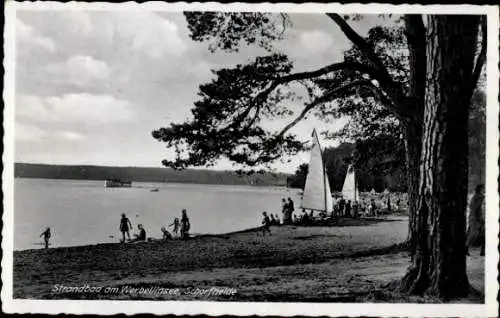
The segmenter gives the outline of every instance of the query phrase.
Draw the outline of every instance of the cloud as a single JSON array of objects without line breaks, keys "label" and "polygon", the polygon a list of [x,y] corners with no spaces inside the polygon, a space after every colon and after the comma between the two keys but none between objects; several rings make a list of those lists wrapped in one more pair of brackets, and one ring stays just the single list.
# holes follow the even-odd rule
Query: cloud
[{"label": "cloud", "polygon": [[92,85],[96,80],[99,81],[108,80],[112,72],[111,68],[103,61],[97,60],[90,56],[79,55],[71,57],[66,61],[61,63],[53,63],[46,66],[47,72],[58,77],[62,81],[71,83],[80,86]]},{"label": "cloud", "polygon": [[59,131],[55,133],[55,135],[56,137],[63,140],[74,141],[80,141],[88,139],[83,135],[79,133],[71,131]]},{"label": "cloud", "polygon": [[27,142],[38,142],[44,139],[44,138],[47,134],[46,132],[34,126],[20,123],[16,123],[15,128],[15,137],[16,141]]},{"label": "cloud", "polygon": [[112,96],[108,95],[96,95],[84,93],[82,94],[66,94],[62,96],[47,97],[29,96],[23,95],[18,97],[16,104],[16,119],[48,124],[59,123],[87,126],[106,125],[112,123],[123,123],[135,121],[136,116],[130,103],[126,101],[116,99]]},{"label": "cloud", "polygon": [[17,43],[21,45],[21,51],[25,51],[24,49],[28,50],[32,48],[37,49],[42,49],[53,53],[56,49],[55,45],[52,39],[39,35],[35,34],[33,27],[24,23],[20,20],[16,18],[16,39]]},{"label": "cloud", "polygon": [[92,21],[87,11],[81,10],[68,10],[59,15],[64,19],[64,25],[66,26],[66,30],[73,34],[78,35],[85,37],[90,36],[94,30],[93,26]]},{"label": "cloud", "polygon": [[180,56],[185,52],[187,48],[184,42],[179,35],[177,24],[172,21],[161,17],[153,12],[139,11],[141,12],[120,12],[116,14],[114,21],[115,33],[129,43],[131,48],[148,56],[154,59],[160,59],[166,56]]}]

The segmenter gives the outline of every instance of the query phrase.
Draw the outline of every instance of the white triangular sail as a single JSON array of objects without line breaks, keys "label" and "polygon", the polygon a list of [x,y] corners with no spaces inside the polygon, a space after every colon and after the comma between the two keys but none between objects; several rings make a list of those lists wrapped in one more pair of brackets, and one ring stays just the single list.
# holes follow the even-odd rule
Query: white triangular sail
[{"label": "white triangular sail", "polygon": [[352,165],[349,165],[344,183],[342,190],[342,195],[345,200],[349,200],[352,202],[358,201],[359,199],[359,195],[358,191],[356,187],[355,178],[355,173],[354,169]]},{"label": "white triangular sail", "polygon": [[308,168],[308,172],[301,204],[301,208],[319,211],[331,212],[333,209],[333,202],[331,194],[329,182],[326,173],[322,156],[322,152],[316,131],[314,129],[313,134],[313,145],[311,151],[311,156]]}]

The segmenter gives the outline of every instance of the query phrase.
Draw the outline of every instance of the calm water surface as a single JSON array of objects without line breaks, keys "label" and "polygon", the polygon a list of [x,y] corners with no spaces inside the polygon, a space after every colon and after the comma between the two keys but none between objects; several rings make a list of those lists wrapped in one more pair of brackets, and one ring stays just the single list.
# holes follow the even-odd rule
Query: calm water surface
[{"label": "calm water surface", "polygon": [[[120,235],[118,228],[121,213],[126,213],[133,226],[132,235],[136,230],[137,223],[143,224],[149,236],[161,237],[160,227],[170,225],[175,217],[179,217],[183,208],[187,209],[192,226],[191,233],[223,233],[258,226],[261,221],[261,212],[265,210],[281,217],[281,197],[292,197],[298,207],[300,203],[298,190],[282,188],[216,185],[135,183],[133,188],[104,188],[104,181],[59,180],[16,178],[15,182],[14,221],[14,250],[38,248],[43,240],[39,236],[48,225],[52,230],[52,247],[82,245],[109,242],[117,242]],[[150,192],[154,188],[158,188],[160,192]]]}]

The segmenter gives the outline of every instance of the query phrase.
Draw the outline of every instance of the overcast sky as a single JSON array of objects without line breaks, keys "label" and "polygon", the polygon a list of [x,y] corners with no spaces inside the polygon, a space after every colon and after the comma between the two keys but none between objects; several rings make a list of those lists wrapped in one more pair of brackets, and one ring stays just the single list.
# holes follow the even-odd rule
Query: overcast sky
[{"label": "overcast sky", "polygon": [[[16,23],[16,90],[15,161],[22,162],[60,164],[78,164],[161,167],[161,159],[171,155],[164,145],[151,137],[152,130],[167,126],[172,122],[181,122],[189,116],[199,85],[212,78],[210,70],[247,61],[263,54],[262,50],[255,48],[245,48],[236,54],[210,53],[206,44],[194,42],[189,38],[186,22],[182,13],[142,11],[18,11]],[[342,51],[349,47],[349,42],[334,23],[323,14],[291,15],[293,26],[278,47],[295,62],[295,71],[311,70],[341,60]],[[291,131],[304,140],[310,139],[312,128],[337,130],[343,123],[323,124],[313,116]],[[300,163],[309,161],[306,153],[291,159],[291,163],[274,165],[279,170],[292,173]],[[381,20],[372,15],[352,24],[363,35],[369,28]],[[231,164],[223,159],[216,169],[232,169]],[[301,104],[289,106],[297,111]],[[284,125],[284,121],[273,123],[277,126]],[[333,145],[325,141],[323,145]]]}]

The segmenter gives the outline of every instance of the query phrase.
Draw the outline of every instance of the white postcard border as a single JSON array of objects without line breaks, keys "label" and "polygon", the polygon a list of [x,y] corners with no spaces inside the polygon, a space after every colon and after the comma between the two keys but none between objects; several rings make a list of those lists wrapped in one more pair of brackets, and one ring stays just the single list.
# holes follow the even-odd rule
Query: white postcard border
[{"label": "white postcard border", "polygon": [[[103,3],[14,2],[10,1],[5,4],[4,63],[5,72],[4,81],[4,144],[2,186],[4,197],[4,204],[2,240],[2,276],[3,286],[1,292],[3,311],[11,313],[44,313],[99,314],[103,315],[120,313],[133,314],[137,313],[170,314],[246,315],[315,316],[323,315],[334,316],[427,316],[442,317],[455,316],[459,317],[494,316],[498,313],[498,304],[496,299],[499,288],[497,278],[498,250],[498,215],[499,200],[497,188],[497,178],[499,174],[497,159],[499,154],[498,143],[499,138],[498,129],[498,79],[498,52],[499,8],[494,6],[456,5],[435,5],[427,6],[417,5],[355,4],[277,4],[263,3],[259,4],[181,3],[150,3],[139,4],[132,2],[117,4]],[[253,303],[243,302],[159,301],[33,300],[12,299],[13,229],[14,140],[15,68],[15,39],[14,30],[16,18],[16,10],[138,10],[178,11],[195,10],[291,12],[320,13],[327,11],[345,13],[388,13],[400,14],[409,12],[425,14],[435,13],[450,14],[484,14],[488,16],[487,93],[486,214],[487,215],[486,230],[488,234],[486,242],[487,256],[485,260],[485,304],[391,304],[381,303],[373,304],[353,303]]]}]

